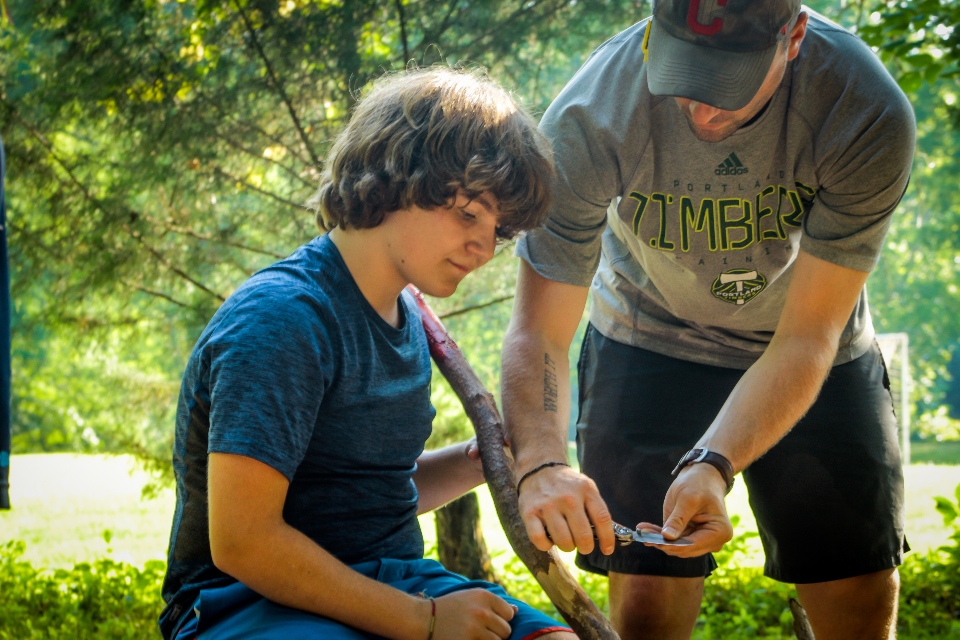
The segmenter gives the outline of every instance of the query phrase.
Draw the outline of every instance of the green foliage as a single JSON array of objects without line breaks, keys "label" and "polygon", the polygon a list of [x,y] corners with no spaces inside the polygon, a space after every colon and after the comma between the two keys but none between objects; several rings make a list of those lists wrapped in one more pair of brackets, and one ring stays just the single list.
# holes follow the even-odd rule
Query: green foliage
[{"label": "green foliage", "polygon": [[[165,567],[161,561],[149,561],[142,570],[108,559],[79,564],[70,570],[42,571],[21,560],[25,544],[11,541],[0,547],[0,639],[64,637],[79,638],[143,638],[156,636],[156,620],[161,608],[160,589]],[[789,598],[797,596],[793,587],[764,577],[760,569],[739,567],[728,563],[748,538],[744,533],[736,537],[720,568],[707,580],[702,607],[693,637],[698,640],[763,638],[778,639],[793,637]],[[923,555],[909,555],[900,570],[901,582],[898,635],[903,640],[954,637],[960,633],[960,485],[952,498],[936,497],[937,509],[944,516],[945,526],[953,526],[952,543]],[[509,593],[559,620],[558,612],[518,558],[512,555],[499,571]],[[607,581],[604,577],[582,572],[578,582],[604,613],[609,613]],[[427,557],[436,557],[436,545],[427,550]],[[102,534],[109,545],[113,534],[108,530]]]},{"label": "green foliage", "polygon": [[[914,93],[925,83],[932,86],[943,80],[956,80],[960,75],[960,35],[954,29],[960,21],[960,3],[953,0],[915,0],[908,2],[885,0],[879,4],[869,23],[861,28],[860,34],[863,39],[878,49],[883,60],[894,65],[899,84],[907,94]],[[956,122],[959,114],[954,108],[953,114]],[[951,106],[955,104],[955,98],[946,103]]]},{"label": "green foliage", "polygon": [[97,638],[134,639],[158,637],[157,621],[162,605],[160,590],[165,568],[164,562],[149,561],[143,569],[106,559],[76,565],[73,569],[50,572],[37,569],[20,559],[26,549],[24,543],[12,541],[0,545],[0,617],[0,640],[62,638],[91,639]]},{"label": "green foliage", "polygon": [[[40,0],[11,5],[14,26],[0,24],[0,123],[9,156],[8,208],[14,302],[14,432],[17,451],[60,450],[133,451],[162,471],[170,449],[171,420],[181,369],[199,332],[225,297],[248,276],[317,234],[310,216],[301,205],[315,188],[324,155],[367,82],[385,71],[402,69],[408,62],[483,65],[536,111],[545,107],[591,50],[616,31],[643,17],[644,0],[473,0],[464,3],[435,0],[316,2],[311,0],[93,1]],[[475,353],[498,353],[500,321],[509,305],[480,312],[481,321],[450,321],[463,345]],[[490,288],[457,297],[466,304],[486,302],[491,294],[512,294],[512,282],[493,267],[483,277]],[[485,354],[474,361],[482,376],[495,388],[497,369]]]},{"label": "green foliage", "polygon": [[[714,557],[719,567],[725,567],[733,564],[734,557],[738,554],[745,555],[747,551],[748,540],[759,537],[759,533],[755,531],[745,531],[736,535],[728,542],[724,546],[719,552],[714,553]],[[730,515],[730,521],[735,532],[741,520],[740,515]]]},{"label": "green foliage", "polygon": [[[935,410],[926,412],[916,421],[915,430],[920,437],[945,441],[960,441],[960,420],[950,417],[948,405],[942,405]],[[952,357],[960,357],[959,353]]]},{"label": "green foliage", "polygon": [[[543,110],[596,45],[649,12],[647,0],[523,0],[315,2],[311,0],[91,1],[42,0],[11,4],[15,26],[0,24],[0,121],[11,167],[8,194],[14,306],[14,444],[16,451],[135,451],[160,473],[169,472],[170,429],[181,369],[200,330],[226,296],[253,272],[289,252],[317,232],[301,204],[314,189],[325,151],[349,114],[358,92],[376,75],[414,62],[483,65],[535,111]],[[881,263],[869,284],[877,329],[910,333],[918,415],[937,410],[947,382],[946,365],[960,338],[960,295],[956,280],[960,209],[952,186],[960,182],[958,132],[941,124],[957,115],[957,1],[886,2],[875,19],[865,4],[823,0],[812,5],[877,45],[915,104],[920,132],[913,182],[894,220]],[[447,321],[489,389],[499,384],[499,348],[511,305],[505,301]],[[433,301],[443,313],[512,295],[515,262],[507,255],[471,278],[453,301]],[[433,394],[441,414],[435,444],[470,432],[444,382],[438,380]]]},{"label": "green foliage", "polygon": [[911,459],[914,464],[960,465],[960,441],[938,441],[932,440],[911,443]]},{"label": "green foliage", "polygon": [[923,556],[909,557],[901,569],[900,618],[898,627],[903,637],[920,638],[939,638],[960,636],[960,484],[954,491],[955,501],[945,497],[935,497],[937,511],[943,515],[945,526],[953,526],[952,542]]}]

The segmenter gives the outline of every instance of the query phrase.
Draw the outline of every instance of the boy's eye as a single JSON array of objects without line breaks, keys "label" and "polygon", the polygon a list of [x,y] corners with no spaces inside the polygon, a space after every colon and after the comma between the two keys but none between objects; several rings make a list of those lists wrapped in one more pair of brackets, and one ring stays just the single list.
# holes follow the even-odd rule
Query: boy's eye
[{"label": "boy's eye", "polygon": [[476,216],[473,214],[464,209],[461,209],[461,213],[463,218],[470,221],[476,220]]}]

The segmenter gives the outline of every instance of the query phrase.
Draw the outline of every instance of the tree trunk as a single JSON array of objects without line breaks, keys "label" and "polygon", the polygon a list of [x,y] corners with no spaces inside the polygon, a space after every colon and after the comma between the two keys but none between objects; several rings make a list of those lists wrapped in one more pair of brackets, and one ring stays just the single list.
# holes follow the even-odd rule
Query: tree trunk
[{"label": "tree trunk", "polygon": [[480,580],[500,584],[495,573],[484,541],[480,524],[479,504],[476,492],[470,492],[435,511],[439,561],[450,571],[463,575],[472,580]]},{"label": "tree trunk", "polygon": [[608,621],[579,585],[554,548],[548,553],[536,548],[529,539],[519,513],[515,474],[511,457],[504,447],[504,435],[501,418],[493,396],[485,389],[457,346],[419,292],[411,284],[410,289],[417,299],[431,354],[439,369],[461,401],[475,428],[485,476],[502,525],[509,541],[517,555],[528,568],[561,614],[581,640],[619,640],[619,636]]}]

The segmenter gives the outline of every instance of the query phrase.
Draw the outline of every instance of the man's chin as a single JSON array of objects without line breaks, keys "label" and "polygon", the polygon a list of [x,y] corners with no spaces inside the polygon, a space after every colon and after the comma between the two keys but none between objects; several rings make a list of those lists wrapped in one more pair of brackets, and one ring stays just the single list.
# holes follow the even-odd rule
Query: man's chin
[{"label": "man's chin", "polygon": [[691,130],[698,139],[705,142],[712,143],[720,142],[731,136],[737,129],[729,130],[725,128],[721,129],[711,130],[700,129],[696,128],[691,125]]},{"label": "man's chin", "polygon": [[736,125],[726,126],[714,129],[708,129],[697,127],[688,117],[686,120],[691,131],[699,140],[710,143],[714,143],[722,141],[731,136],[738,128]]}]

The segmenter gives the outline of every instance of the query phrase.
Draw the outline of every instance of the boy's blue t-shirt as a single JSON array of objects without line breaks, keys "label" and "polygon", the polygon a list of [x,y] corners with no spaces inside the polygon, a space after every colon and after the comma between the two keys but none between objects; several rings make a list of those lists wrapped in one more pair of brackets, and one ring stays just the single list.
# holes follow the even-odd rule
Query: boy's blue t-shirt
[{"label": "boy's blue t-shirt", "polygon": [[428,347],[414,299],[405,291],[400,297],[400,328],[394,328],[382,319],[362,295],[331,239],[324,235],[299,248],[293,255],[253,275],[221,306],[200,337],[187,364],[179,397],[174,455],[177,496],[163,596],[167,604],[160,627],[166,637],[203,589],[236,582],[213,565],[210,548],[207,503],[207,453],[228,453],[252,457],[278,470],[291,482],[283,511],[284,520],[348,565],[380,558],[412,559],[423,557],[423,540],[416,517],[418,494],[411,476],[431,430],[434,411],[429,398],[431,370]]}]

